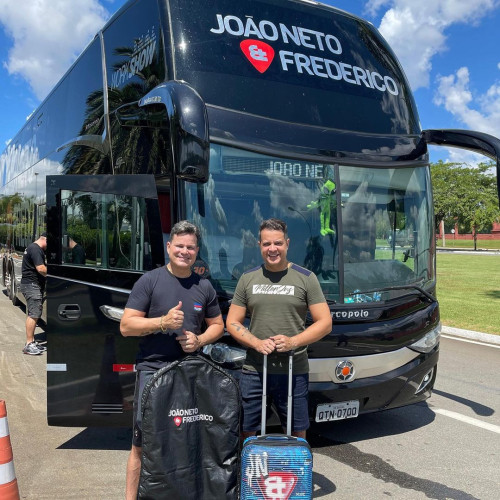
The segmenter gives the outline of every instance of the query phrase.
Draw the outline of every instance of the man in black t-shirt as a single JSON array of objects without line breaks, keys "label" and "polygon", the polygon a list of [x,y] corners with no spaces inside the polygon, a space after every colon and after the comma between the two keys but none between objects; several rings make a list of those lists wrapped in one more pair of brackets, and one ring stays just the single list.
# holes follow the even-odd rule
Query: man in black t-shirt
[{"label": "man in black t-shirt", "polygon": [[[169,261],[167,265],[144,274],[135,284],[128,300],[120,325],[122,336],[141,336],[136,363],[137,372],[134,402],[133,443],[127,464],[126,485],[126,499],[136,499],[141,465],[142,443],[140,398],[144,387],[155,371],[167,364],[197,350],[221,337],[224,331],[224,326],[216,294],[210,282],[192,273],[192,267],[196,260],[199,248],[199,229],[188,221],[181,221],[173,226],[167,246]],[[201,333],[203,322],[208,326],[205,332]]]},{"label": "man in black t-shirt", "polygon": [[71,251],[72,260],[71,261],[72,264],[77,264],[84,265],[86,262],[86,255],[83,246],[78,243],[70,236],[68,238],[68,245]]},{"label": "man in black t-shirt", "polygon": [[34,336],[35,330],[38,320],[42,316],[43,297],[47,272],[45,257],[45,252],[47,245],[46,233],[43,232],[38,239],[27,247],[23,255],[22,266],[22,277],[20,286],[20,290],[26,299],[27,305],[26,332],[26,344],[23,349],[23,354],[34,355],[38,355],[47,349],[36,342]]}]

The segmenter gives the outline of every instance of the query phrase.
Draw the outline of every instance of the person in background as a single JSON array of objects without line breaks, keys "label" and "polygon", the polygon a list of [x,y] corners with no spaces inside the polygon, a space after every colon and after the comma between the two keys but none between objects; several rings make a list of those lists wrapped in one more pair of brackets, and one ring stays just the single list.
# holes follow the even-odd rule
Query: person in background
[{"label": "person in background", "polygon": [[47,238],[44,231],[35,242],[29,244],[23,255],[22,266],[22,276],[20,286],[20,291],[24,295],[27,304],[26,331],[26,343],[23,349],[23,354],[34,355],[39,355],[46,351],[46,347],[35,341],[35,331],[38,321],[42,314],[47,269],[45,257],[45,251],[47,247]]},{"label": "person in background", "polygon": [[83,246],[76,242],[72,237],[73,236],[68,236],[68,246],[71,252],[72,258],[72,263],[77,264],[84,265],[86,262],[86,255]]},{"label": "person in background", "polygon": [[[127,464],[126,483],[126,500],[136,499],[140,476],[142,445],[141,418],[141,397],[144,387],[155,371],[169,363],[196,351],[220,338],[224,332],[224,325],[215,290],[209,281],[192,272],[192,267],[196,260],[199,249],[200,232],[196,226],[187,221],[180,221],[172,227],[169,240],[166,245],[169,261],[166,266],[145,273],[135,284],[129,297],[120,325],[122,336],[141,336],[136,363],[137,371],[134,402],[133,443]],[[205,321],[207,329],[202,333],[202,326]]]},{"label": "person in background", "polygon": [[[286,222],[272,218],[261,222],[259,233],[259,245],[264,265],[244,272],[238,282],[227,317],[226,328],[235,339],[247,348],[247,356],[240,378],[243,412],[242,439],[254,435],[260,427],[262,400],[262,378],[263,356],[268,355],[268,373],[267,390],[276,405],[283,429],[286,423],[288,383],[288,356],[290,351],[294,351],[293,372],[293,400],[292,435],[304,438],[309,425],[308,410],[308,367],[307,346],[331,332],[332,323],[329,309],[317,278],[314,273],[287,260],[288,242]],[[306,328],[305,320],[308,309],[313,322]],[[249,330],[243,324],[248,311],[250,315]]]}]

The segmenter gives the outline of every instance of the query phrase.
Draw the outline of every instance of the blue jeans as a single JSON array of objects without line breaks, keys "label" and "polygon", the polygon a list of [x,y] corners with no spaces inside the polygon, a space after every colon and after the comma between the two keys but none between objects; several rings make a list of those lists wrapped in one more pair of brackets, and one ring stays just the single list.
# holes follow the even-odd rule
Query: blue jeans
[{"label": "blue jeans", "polygon": [[[242,397],[243,417],[243,422],[242,426],[243,432],[254,432],[260,430],[261,424],[262,392],[262,373],[243,369],[241,373],[240,380],[240,388]],[[309,428],[308,403],[308,388],[309,374],[304,374],[292,375],[292,392],[293,396],[292,413],[292,432],[304,431]],[[272,399],[277,409],[282,427],[286,428],[288,395],[288,374],[268,374],[267,387],[267,393]]]}]

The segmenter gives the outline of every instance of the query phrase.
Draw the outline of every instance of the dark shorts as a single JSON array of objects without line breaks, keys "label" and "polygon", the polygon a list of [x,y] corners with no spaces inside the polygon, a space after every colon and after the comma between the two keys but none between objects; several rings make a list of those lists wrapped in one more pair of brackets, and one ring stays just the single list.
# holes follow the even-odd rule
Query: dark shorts
[{"label": "dark shorts", "polygon": [[132,444],[137,447],[142,447],[142,411],[141,404],[142,394],[145,386],[155,373],[155,371],[143,370],[137,372],[136,377],[135,389],[133,405],[133,433]]},{"label": "dark shorts", "polygon": [[43,302],[43,293],[40,287],[36,284],[20,284],[20,290],[26,299],[27,305],[27,313],[30,318],[37,319],[41,318],[42,314]]},{"label": "dark shorts", "polygon": [[[246,370],[242,370],[240,378],[240,388],[242,397],[243,417],[242,428],[244,432],[252,432],[259,431],[261,426],[262,392],[262,373]],[[292,416],[292,431],[303,431],[309,429],[308,400],[308,384],[309,378],[308,374],[302,374],[292,376],[292,391],[293,395]],[[282,427],[286,429],[288,384],[288,375],[274,374],[268,374],[267,388],[268,402],[271,397],[278,411]]]}]

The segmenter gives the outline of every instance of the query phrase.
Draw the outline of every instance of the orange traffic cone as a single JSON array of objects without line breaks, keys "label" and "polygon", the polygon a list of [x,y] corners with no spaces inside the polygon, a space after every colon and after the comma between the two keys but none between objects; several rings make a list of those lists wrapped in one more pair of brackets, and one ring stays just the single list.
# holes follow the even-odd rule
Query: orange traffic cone
[{"label": "orange traffic cone", "polygon": [[19,491],[14,469],[13,456],[7,419],[6,405],[4,400],[0,400],[0,499],[5,500],[20,500]]}]

